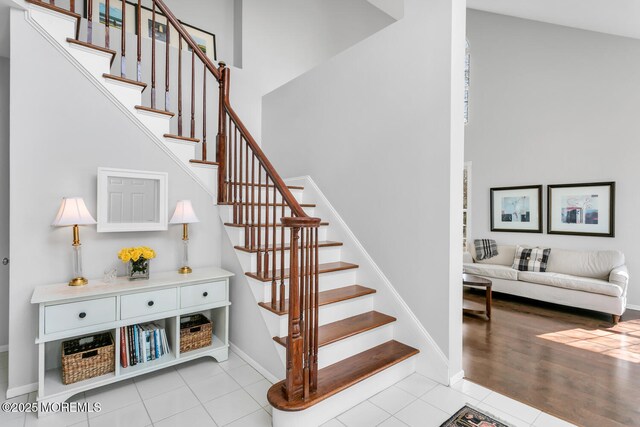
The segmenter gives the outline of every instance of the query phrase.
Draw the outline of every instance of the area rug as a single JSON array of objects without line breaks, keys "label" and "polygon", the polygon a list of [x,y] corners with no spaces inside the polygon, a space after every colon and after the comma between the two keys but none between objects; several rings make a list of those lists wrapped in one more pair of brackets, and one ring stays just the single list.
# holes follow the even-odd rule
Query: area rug
[{"label": "area rug", "polygon": [[477,409],[466,405],[440,426],[443,427],[510,427],[503,422],[499,421]]}]

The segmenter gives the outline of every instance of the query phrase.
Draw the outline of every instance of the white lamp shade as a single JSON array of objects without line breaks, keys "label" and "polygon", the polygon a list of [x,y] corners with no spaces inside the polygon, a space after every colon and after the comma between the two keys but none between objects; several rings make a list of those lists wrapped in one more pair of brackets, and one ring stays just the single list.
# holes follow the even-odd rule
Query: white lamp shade
[{"label": "white lamp shade", "polygon": [[193,209],[192,204],[190,200],[181,200],[177,202],[175,211],[170,221],[171,224],[181,224],[198,223],[199,221]]},{"label": "white lamp shade", "polygon": [[96,221],[89,212],[82,197],[64,197],[58,212],[52,226],[59,226],[88,225],[96,224]]}]

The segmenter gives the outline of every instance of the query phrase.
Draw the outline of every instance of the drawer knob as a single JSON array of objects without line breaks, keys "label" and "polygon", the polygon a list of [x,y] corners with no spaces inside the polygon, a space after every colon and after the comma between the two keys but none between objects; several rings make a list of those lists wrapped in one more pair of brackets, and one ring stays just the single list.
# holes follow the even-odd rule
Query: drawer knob
[{"label": "drawer knob", "polygon": [[204,292],[203,295],[203,297],[207,297],[208,296],[208,292]]},{"label": "drawer knob", "polygon": [[86,313],[85,312],[82,312],[79,314],[79,318],[84,319],[86,317]]},{"label": "drawer knob", "polygon": [[148,304],[149,307],[152,307],[154,305],[154,301],[149,301]]}]

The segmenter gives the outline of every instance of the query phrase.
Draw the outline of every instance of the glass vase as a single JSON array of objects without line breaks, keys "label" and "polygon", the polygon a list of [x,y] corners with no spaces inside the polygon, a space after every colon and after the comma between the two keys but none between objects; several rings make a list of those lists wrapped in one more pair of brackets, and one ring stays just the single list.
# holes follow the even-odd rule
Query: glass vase
[{"label": "glass vase", "polygon": [[127,265],[127,277],[131,280],[144,280],[149,279],[150,261],[142,257],[135,261],[131,260]]}]

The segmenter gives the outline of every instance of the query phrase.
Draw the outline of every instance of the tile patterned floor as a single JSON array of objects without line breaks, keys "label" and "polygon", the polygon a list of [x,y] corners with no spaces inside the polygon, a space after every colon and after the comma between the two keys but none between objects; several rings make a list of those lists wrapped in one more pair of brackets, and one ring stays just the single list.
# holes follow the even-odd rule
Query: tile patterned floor
[{"label": "tile patterned floor", "polygon": [[[38,419],[32,414],[13,414],[0,412],[0,426],[5,427],[62,427],[66,426],[117,427],[223,427],[271,427],[270,409],[266,400],[266,392],[272,384],[236,354],[231,351],[229,359],[221,364],[209,359],[202,359],[74,396],[75,401],[99,402],[103,405],[100,413],[82,414],[57,414]],[[517,427],[564,427],[572,425],[514,400],[464,380],[449,388],[438,384],[418,374],[414,374],[327,423],[322,427],[390,427],[403,426],[437,427],[466,403],[474,405]],[[0,353],[0,393],[5,393],[7,380],[7,353]],[[16,402],[34,401],[35,393],[10,399]]]}]

